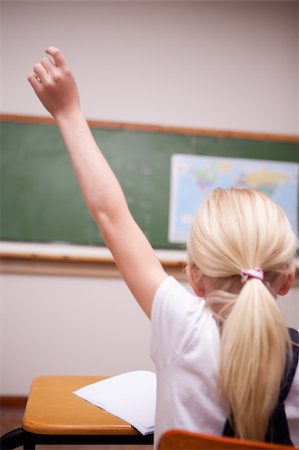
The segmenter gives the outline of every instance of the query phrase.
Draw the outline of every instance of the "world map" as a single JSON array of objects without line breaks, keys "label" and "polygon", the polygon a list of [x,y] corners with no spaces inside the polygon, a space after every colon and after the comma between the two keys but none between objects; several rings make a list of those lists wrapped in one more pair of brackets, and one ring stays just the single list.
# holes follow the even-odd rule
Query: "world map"
[{"label": "world map", "polygon": [[234,158],[214,157],[193,155],[173,154],[171,162],[171,176],[169,221],[168,238],[170,242],[183,244],[187,241],[193,218],[198,207],[213,189],[234,187],[255,189],[261,191],[270,197],[283,208],[296,234],[298,229],[298,164],[278,161],[272,161]]}]

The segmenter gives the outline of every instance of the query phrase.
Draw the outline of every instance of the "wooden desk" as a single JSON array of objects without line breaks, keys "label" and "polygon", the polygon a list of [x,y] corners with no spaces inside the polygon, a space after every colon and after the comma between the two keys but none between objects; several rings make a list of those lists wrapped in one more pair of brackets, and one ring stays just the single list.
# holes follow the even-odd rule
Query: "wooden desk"
[{"label": "wooden desk", "polygon": [[8,433],[1,438],[1,449],[10,450],[22,445],[27,449],[34,449],[37,444],[52,445],[88,445],[92,444],[103,445],[153,445],[153,435],[142,435],[128,423],[87,402],[73,394],[73,391],[105,378],[93,376],[43,376],[35,379],[32,384],[23,419],[23,427]]}]

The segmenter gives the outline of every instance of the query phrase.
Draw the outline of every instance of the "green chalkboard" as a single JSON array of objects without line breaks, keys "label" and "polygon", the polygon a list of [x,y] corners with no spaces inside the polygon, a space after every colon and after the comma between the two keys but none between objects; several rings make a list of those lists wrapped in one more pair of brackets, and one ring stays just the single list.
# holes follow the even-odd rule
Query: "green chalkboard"
[{"label": "green chalkboard", "polygon": [[[1,240],[48,242],[64,242],[91,245],[103,244],[103,240],[84,203],[70,164],[69,158],[58,130],[54,124],[29,123],[3,120],[1,126]],[[299,162],[299,144],[296,139],[288,140],[259,139],[201,135],[194,132],[175,130],[147,130],[118,128],[93,127],[94,136],[119,179],[134,217],[146,234],[155,248],[178,248],[168,241],[168,221],[171,154],[177,153],[234,157]]]}]

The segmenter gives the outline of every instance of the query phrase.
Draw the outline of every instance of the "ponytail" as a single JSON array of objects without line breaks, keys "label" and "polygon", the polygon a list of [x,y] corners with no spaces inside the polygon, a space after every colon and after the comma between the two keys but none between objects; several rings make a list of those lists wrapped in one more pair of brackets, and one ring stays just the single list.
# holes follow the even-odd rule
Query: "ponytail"
[{"label": "ponytail", "polygon": [[291,346],[289,336],[281,313],[273,297],[262,281],[250,278],[242,288],[233,308],[223,325],[221,340],[220,383],[224,397],[229,407],[229,417],[232,422],[237,436],[248,439],[259,440],[264,440],[270,416],[277,402],[281,383],[286,365],[286,358],[291,354]]},{"label": "ponytail", "polygon": [[[284,371],[292,350],[287,328],[275,300],[276,295],[286,274],[291,272],[291,263],[295,254],[297,239],[283,210],[265,195],[257,191],[231,188],[226,190],[216,189],[200,207],[194,219],[187,247],[189,268],[194,271],[198,280],[203,276],[209,279],[210,290],[205,297],[207,307],[211,308],[221,333],[220,354],[219,383],[228,407],[228,415],[238,436],[245,439],[264,440],[268,424],[279,397],[280,386],[284,375]],[[242,268],[254,269],[244,273],[257,275],[254,268],[262,268],[264,280],[245,276]]]}]

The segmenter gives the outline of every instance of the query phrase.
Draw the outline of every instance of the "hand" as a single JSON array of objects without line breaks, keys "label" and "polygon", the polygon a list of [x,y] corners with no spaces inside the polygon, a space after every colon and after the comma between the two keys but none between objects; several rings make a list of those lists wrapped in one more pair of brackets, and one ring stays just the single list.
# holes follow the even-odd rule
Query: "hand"
[{"label": "hand", "polygon": [[75,80],[60,50],[54,47],[48,47],[45,52],[53,58],[51,59],[44,57],[41,62],[34,65],[33,71],[28,77],[28,79],[40,101],[53,117],[57,119],[59,116],[72,114],[72,112],[80,110],[80,102],[79,95]]}]

